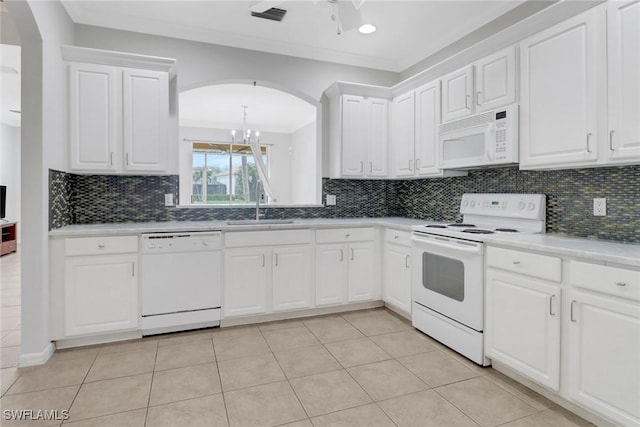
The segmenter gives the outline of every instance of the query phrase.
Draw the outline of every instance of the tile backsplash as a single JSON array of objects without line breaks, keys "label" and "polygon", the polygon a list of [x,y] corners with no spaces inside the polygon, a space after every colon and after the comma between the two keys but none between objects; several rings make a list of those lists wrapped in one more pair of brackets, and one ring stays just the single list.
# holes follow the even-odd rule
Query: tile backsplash
[{"label": "tile backsplash", "polygon": [[[323,194],[337,195],[337,205],[323,207],[267,208],[268,218],[371,217],[396,216],[443,221],[460,220],[458,211],[461,194],[468,192],[542,193],[547,195],[547,232],[575,236],[640,243],[640,166],[582,169],[551,171],[521,171],[516,168],[491,169],[472,171],[464,177],[394,181],[388,180],[343,180],[323,179]],[[50,229],[72,224],[119,222],[141,222],[233,219],[250,219],[256,212],[246,208],[177,208],[164,206],[164,193],[171,193],[178,197],[178,175],[156,176],[79,175],[51,170],[50,175]],[[596,197],[607,197],[607,217],[592,217],[592,200]]]}]

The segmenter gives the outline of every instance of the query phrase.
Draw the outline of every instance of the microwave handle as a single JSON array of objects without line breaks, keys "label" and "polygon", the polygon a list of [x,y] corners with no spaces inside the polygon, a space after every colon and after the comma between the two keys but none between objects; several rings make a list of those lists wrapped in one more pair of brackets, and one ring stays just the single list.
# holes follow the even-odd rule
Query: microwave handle
[{"label": "microwave handle", "polygon": [[485,155],[488,160],[493,160],[495,152],[494,150],[495,146],[495,123],[489,123],[485,131]]}]

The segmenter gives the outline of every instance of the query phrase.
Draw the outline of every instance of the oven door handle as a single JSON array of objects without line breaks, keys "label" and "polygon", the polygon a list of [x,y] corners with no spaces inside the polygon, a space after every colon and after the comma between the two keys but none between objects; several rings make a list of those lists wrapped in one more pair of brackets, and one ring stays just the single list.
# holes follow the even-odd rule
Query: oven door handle
[{"label": "oven door handle", "polygon": [[417,243],[423,245],[452,249],[452,250],[463,251],[469,253],[478,253],[478,254],[482,252],[482,244],[471,243],[459,243],[455,240],[448,240],[447,239],[448,243],[441,243],[434,239],[427,239],[416,236],[412,236],[412,240]]}]

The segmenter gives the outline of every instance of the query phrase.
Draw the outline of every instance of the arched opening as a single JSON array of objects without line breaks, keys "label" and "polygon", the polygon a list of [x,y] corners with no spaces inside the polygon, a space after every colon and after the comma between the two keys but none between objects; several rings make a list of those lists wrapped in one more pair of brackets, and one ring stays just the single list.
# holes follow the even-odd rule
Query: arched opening
[{"label": "arched opening", "polygon": [[308,205],[320,203],[320,156],[318,130],[319,104],[267,84],[255,82],[226,82],[202,86],[181,92],[179,96],[180,172],[180,205],[210,205],[214,206],[255,204],[257,176],[255,153],[249,147],[248,137],[255,139],[267,168],[269,181],[274,194],[266,203],[280,205]]}]

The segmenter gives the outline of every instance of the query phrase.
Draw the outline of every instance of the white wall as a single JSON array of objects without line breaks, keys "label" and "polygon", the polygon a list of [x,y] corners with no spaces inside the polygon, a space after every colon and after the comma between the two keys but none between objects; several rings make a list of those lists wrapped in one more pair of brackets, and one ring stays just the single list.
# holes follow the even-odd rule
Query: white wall
[{"label": "white wall", "polygon": [[318,202],[318,188],[316,184],[315,177],[320,174],[317,170],[316,131],[316,123],[312,122],[296,131],[291,136],[291,174],[292,178],[291,182],[292,186],[291,191],[291,203],[296,204],[314,204]]},{"label": "white wall", "polygon": [[21,147],[22,243],[21,247],[22,265],[21,277],[22,291],[22,340],[20,364],[43,363],[52,349],[50,341],[49,285],[48,216],[49,207],[48,192],[48,168],[66,170],[67,131],[66,67],[61,57],[60,46],[74,43],[73,24],[60,2],[24,1],[5,2],[20,32],[22,55],[22,84]]},{"label": "white wall", "polygon": [[[14,221],[20,221],[20,195],[21,191],[20,166],[20,149],[20,128],[6,125],[3,122],[0,126],[0,184],[7,186],[7,192],[6,219]],[[21,228],[19,225],[18,230],[18,242],[20,242]]]},{"label": "white wall", "polygon": [[[180,204],[189,204],[192,185],[192,145],[189,140],[208,142],[231,142],[230,130],[224,129],[185,127],[179,127],[180,166],[179,170],[180,178]],[[290,135],[281,133],[261,132],[260,136],[261,144],[270,145],[270,179],[279,204],[290,204],[291,183],[289,167],[290,157],[289,151],[290,141]]]}]

